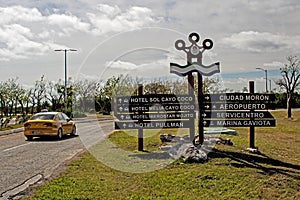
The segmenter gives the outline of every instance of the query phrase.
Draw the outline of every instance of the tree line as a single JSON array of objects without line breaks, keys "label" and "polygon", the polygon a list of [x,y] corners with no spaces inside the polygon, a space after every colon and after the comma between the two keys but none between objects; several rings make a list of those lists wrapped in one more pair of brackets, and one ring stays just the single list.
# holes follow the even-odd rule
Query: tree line
[{"label": "tree line", "polygon": [[[11,78],[5,81],[0,81],[0,117],[20,115],[24,117],[39,112],[44,109],[51,111],[62,111],[69,115],[82,115],[87,112],[100,112],[108,115],[111,111],[111,103],[114,96],[131,95],[137,95],[137,87],[139,83],[144,82],[140,79],[121,75],[117,77],[112,77],[105,81],[86,80],[70,81],[66,89],[62,80],[56,82],[48,80],[43,76],[30,87],[26,87],[18,83],[18,78]],[[146,94],[155,94],[160,93],[171,94],[183,94],[187,93],[187,83],[185,79],[167,80],[157,79],[145,83],[144,92]],[[216,90],[216,84],[220,82],[216,79],[205,79],[204,84],[206,91],[211,90]],[[67,95],[65,98],[65,88],[67,91]]]}]

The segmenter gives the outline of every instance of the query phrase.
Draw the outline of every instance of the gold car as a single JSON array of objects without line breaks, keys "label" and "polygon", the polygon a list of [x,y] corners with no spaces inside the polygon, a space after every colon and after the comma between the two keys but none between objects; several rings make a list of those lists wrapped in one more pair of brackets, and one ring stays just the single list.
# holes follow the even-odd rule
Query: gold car
[{"label": "gold car", "polygon": [[69,134],[74,135],[76,134],[76,129],[75,122],[70,119],[67,115],[61,112],[41,112],[32,116],[28,121],[24,123],[24,134],[27,139],[28,140],[32,140],[33,136],[34,137],[53,136],[58,138],[59,139],[60,139],[65,135]]}]

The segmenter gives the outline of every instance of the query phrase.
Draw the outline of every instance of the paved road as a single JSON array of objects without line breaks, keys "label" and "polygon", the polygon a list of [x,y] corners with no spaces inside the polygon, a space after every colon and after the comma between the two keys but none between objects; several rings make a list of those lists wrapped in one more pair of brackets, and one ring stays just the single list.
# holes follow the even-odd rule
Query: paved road
[{"label": "paved road", "polygon": [[113,125],[112,121],[103,121],[99,123],[96,121],[93,122],[77,124],[77,131],[80,136],[73,137],[67,136],[62,140],[59,141],[54,139],[41,139],[37,138],[32,141],[25,141],[25,137],[23,136],[23,132],[2,136],[0,138],[0,199],[6,199],[15,195],[30,185],[42,180],[49,178],[53,172],[59,168],[62,163],[89,147],[103,139],[109,133],[113,130]]}]

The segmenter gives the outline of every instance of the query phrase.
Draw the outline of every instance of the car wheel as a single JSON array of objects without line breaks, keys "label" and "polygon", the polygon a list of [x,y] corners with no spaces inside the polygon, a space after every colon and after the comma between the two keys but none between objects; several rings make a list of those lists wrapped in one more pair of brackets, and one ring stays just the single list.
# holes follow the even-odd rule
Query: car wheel
[{"label": "car wheel", "polygon": [[58,140],[62,139],[63,135],[61,127],[60,129],[58,129],[57,139],[60,139]]},{"label": "car wheel", "polygon": [[27,141],[30,141],[34,138],[31,136],[27,136],[26,135]]},{"label": "car wheel", "polygon": [[71,134],[73,136],[77,135],[76,134],[76,126],[73,126]]}]

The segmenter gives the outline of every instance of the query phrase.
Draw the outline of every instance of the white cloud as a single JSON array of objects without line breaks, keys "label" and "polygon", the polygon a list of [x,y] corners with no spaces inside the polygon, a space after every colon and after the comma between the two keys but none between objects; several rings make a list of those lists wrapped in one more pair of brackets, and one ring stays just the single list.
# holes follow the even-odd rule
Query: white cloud
[{"label": "white cloud", "polygon": [[122,10],[116,5],[112,6],[105,4],[99,4],[93,11],[94,13],[88,12],[88,14],[81,15],[81,18],[74,15],[70,12],[63,14],[56,13],[48,15],[44,15],[36,8],[29,8],[20,6],[0,7],[0,59],[3,60],[26,58],[30,55],[41,55],[48,51],[52,51],[51,47],[56,46],[63,46],[58,44],[58,41],[65,41],[59,38],[71,37],[74,33],[85,34],[90,37],[94,37],[94,34],[99,35],[111,32],[126,31],[140,28],[144,26],[148,26],[158,21],[151,10],[145,7],[130,7],[126,10]]},{"label": "white cloud", "polygon": [[105,66],[109,68],[116,69],[124,70],[129,71],[136,70],[139,66],[133,63],[129,62],[122,61],[118,60],[119,61],[106,62]]},{"label": "white cloud", "polygon": [[53,14],[49,16],[48,15],[47,20],[48,20],[50,25],[57,25],[60,29],[62,31],[67,34],[69,34],[73,31],[76,30],[84,32],[88,32],[90,27],[90,24],[83,22],[82,21],[82,20],[75,16],[62,14]]},{"label": "white cloud", "polygon": [[118,61],[107,62],[105,66],[109,69],[117,70],[119,75],[120,74],[125,74],[129,73],[131,75],[129,76],[146,77],[152,77],[150,78],[168,76],[170,75],[170,70],[169,65],[170,61],[166,58],[167,59],[160,59],[140,64],[136,64],[133,62],[117,60]]},{"label": "white cloud", "polygon": [[282,51],[288,49],[299,49],[300,41],[300,36],[290,36],[268,33],[270,32],[244,31],[243,32],[237,33],[234,34],[229,37],[223,39],[222,44],[227,45],[240,50],[244,50],[252,52],[269,52]]},{"label": "white cloud", "polygon": [[35,8],[27,8],[20,6],[13,6],[11,7],[0,7],[0,25],[2,24],[6,24],[18,22],[35,22],[43,20],[43,17],[41,13]]},{"label": "white cloud", "polygon": [[121,13],[121,12],[120,8],[116,5],[112,6],[105,4],[98,4],[96,7],[97,10],[100,11],[100,15],[101,13],[105,16],[110,17],[108,18],[112,18],[117,17],[115,16]]},{"label": "white cloud", "polygon": [[49,38],[51,33],[47,30],[45,30],[37,34],[37,37],[41,39],[45,39]]},{"label": "white cloud", "polygon": [[154,17],[154,13],[149,8],[143,7],[132,7],[124,11],[120,10],[119,6],[112,6],[105,4],[99,4],[97,7],[97,13],[88,13],[87,15],[92,25],[94,26],[93,33],[97,35],[105,34],[109,32],[113,32],[126,31],[137,29],[145,26],[149,26],[160,21],[158,18]]},{"label": "white cloud", "polygon": [[23,59],[33,55],[42,55],[46,52],[52,50],[53,47],[62,47],[62,45],[55,44],[52,42],[47,41],[45,42],[35,41],[34,35],[30,29],[19,24],[13,24],[9,25],[5,25],[2,27],[0,27],[0,34],[1,42],[6,45],[0,49],[0,60],[7,61],[11,59]]}]

